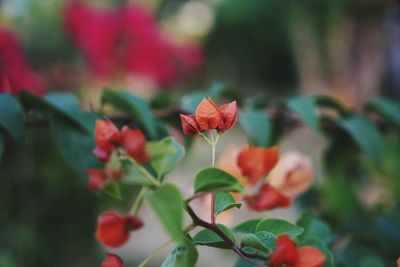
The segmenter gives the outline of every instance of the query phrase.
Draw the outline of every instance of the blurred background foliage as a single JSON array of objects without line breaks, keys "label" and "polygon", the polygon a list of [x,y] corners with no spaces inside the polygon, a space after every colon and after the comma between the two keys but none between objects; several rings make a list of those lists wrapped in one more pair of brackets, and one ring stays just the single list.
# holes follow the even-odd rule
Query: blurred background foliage
[{"label": "blurred background foliage", "polygon": [[[30,69],[44,80],[46,85],[36,91],[31,88],[13,88],[3,76],[7,67],[4,49],[7,43],[5,37],[0,36],[0,61],[1,91],[16,94],[23,89],[30,89],[35,94],[57,91],[70,92],[78,95],[82,107],[96,110],[100,106],[102,90],[106,86],[122,88],[152,100],[150,104],[155,114],[165,122],[177,125],[177,110],[191,111],[202,96],[210,95],[237,99],[243,108],[242,116],[264,119],[266,132],[260,132],[257,120],[251,125],[241,125],[251,142],[265,147],[283,141],[293,125],[281,117],[271,116],[271,112],[284,106],[304,119],[304,123],[313,131],[320,131],[327,141],[323,157],[324,171],[323,186],[314,188],[297,202],[320,215],[332,228],[336,239],[331,245],[335,253],[336,266],[392,266],[399,252],[400,228],[399,200],[400,184],[398,177],[400,165],[399,114],[400,81],[397,74],[400,66],[400,4],[393,0],[233,0],[148,0],[128,1],[118,0],[82,1],[95,9],[113,11],[126,8],[128,4],[138,4],[150,11],[157,29],[157,36],[167,36],[168,41],[162,42],[173,55],[170,59],[174,78],[167,83],[161,82],[147,72],[100,76],[92,75],[89,61],[78,41],[68,34],[65,23],[67,0],[1,0],[0,27],[14,33],[20,42],[23,55]],[[115,203],[112,199],[98,197],[85,187],[84,168],[80,167],[82,179],[77,179],[76,167],[66,160],[77,155],[62,151],[54,129],[73,129],[70,139],[77,131],[65,115],[54,118],[56,111],[32,96],[18,96],[23,108],[25,130],[22,139],[11,138],[7,127],[1,124],[0,139],[0,152],[4,149],[0,170],[0,266],[96,266],[101,258],[101,250],[93,238],[94,221],[99,211]],[[175,48],[188,43],[197,45],[202,56],[186,53],[182,58]],[[304,101],[289,103],[296,94],[313,95],[328,95],[334,98],[311,97]],[[90,126],[95,117],[80,114],[73,118]],[[188,75],[183,75],[175,61],[180,61],[184,67],[195,67]],[[225,91],[220,84],[211,85],[216,79],[235,86]],[[313,110],[318,108],[321,114],[316,118],[306,112],[311,102]],[[0,117],[9,111],[0,105]],[[156,57],[153,64],[158,65],[165,59]],[[100,32],[103,28],[94,23],[93,30]],[[137,116],[132,118],[124,122],[136,124]],[[209,91],[191,91],[211,87]],[[90,140],[90,131],[83,134]],[[385,95],[383,101],[376,95]]]}]

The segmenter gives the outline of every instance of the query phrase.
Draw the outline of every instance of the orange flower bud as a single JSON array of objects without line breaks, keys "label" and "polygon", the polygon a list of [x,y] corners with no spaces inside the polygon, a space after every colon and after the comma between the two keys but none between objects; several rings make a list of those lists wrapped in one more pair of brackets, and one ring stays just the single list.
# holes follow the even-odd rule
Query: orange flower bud
[{"label": "orange flower bud", "polygon": [[309,246],[302,246],[297,249],[298,253],[298,258],[294,267],[323,267],[325,263],[326,259],[326,256],[319,250],[313,247]]},{"label": "orange flower bud", "polygon": [[104,181],[106,180],[106,176],[104,171],[100,169],[88,169],[87,171],[89,178],[88,185],[91,189],[95,190],[100,191],[104,190]]},{"label": "orange flower bud", "polygon": [[279,155],[278,147],[266,148],[250,146],[243,149],[238,156],[237,163],[241,170],[243,175],[247,177],[250,183],[254,185],[264,176],[269,173],[278,161]]},{"label": "orange flower bud", "polygon": [[120,145],[121,141],[121,137],[118,129],[111,121],[105,120],[96,120],[95,133],[95,141],[97,148],[98,148],[106,153],[110,153],[114,150],[116,146]]},{"label": "orange flower bud", "polygon": [[106,257],[103,261],[101,265],[101,267],[123,267],[124,265],[122,259],[118,256],[114,254],[108,253],[107,252]]},{"label": "orange flower bud", "polygon": [[204,98],[200,103],[198,107],[197,108],[195,116],[196,116],[196,120],[199,125],[201,130],[207,131],[208,130],[215,129],[219,126],[221,118],[219,110],[215,104],[210,98],[206,99]]},{"label": "orange flower bud", "polygon": [[[297,261],[298,257],[298,253],[297,249],[295,245],[288,235],[283,235],[279,236],[276,242],[276,247],[275,251],[271,254],[268,267],[278,267],[283,265],[288,266],[294,266],[294,265]],[[310,267],[312,266],[307,266]]]},{"label": "orange flower bud", "polygon": [[122,245],[128,241],[131,231],[141,228],[143,224],[139,218],[135,216],[123,216],[113,211],[108,211],[103,213],[99,216],[97,220],[96,237],[99,242],[105,246],[114,248]]},{"label": "orange flower bud", "polygon": [[222,105],[219,109],[221,118],[220,120],[219,127],[218,127],[220,131],[224,132],[228,130],[233,127],[236,123],[238,114],[237,113],[237,109],[236,100],[232,102],[227,104]]},{"label": "orange flower bud", "polygon": [[145,136],[143,132],[139,129],[131,130],[128,126],[124,126],[121,131],[123,145],[125,149],[127,155],[128,155],[135,159],[138,163],[143,165],[144,164],[148,163],[149,159],[146,149],[146,143],[147,141]]},{"label": "orange flower bud", "polygon": [[266,183],[262,186],[257,194],[252,196],[245,196],[244,199],[249,208],[256,211],[261,211],[270,210],[276,208],[283,208],[287,207],[291,204],[291,200],[276,189]]},{"label": "orange flower bud", "polygon": [[197,122],[196,119],[195,115],[186,115],[180,114],[182,128],[185,135],[194,135],[200,132],[201,131],[200,127]]}]

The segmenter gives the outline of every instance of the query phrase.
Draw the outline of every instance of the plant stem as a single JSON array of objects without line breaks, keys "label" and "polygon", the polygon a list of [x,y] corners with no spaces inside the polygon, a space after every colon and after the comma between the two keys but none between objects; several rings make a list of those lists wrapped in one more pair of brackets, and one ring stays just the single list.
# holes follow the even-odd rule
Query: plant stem
[{"label": "plant stem", "polygon": [[192,208],[188,205],[187,205],[186,209],[188,213],[192,219],[194,225],[198,225],[208,229],[212,231],[222,238],[231,248],[234,252],[246,261],[258,267],[262,267],[263,266],[259,265],[251,260],[250,258],[258,258],[266,261],[268,259],[265,257],[263,257],[259,255],[250,254],[244,251],[239,247],[215,224],[209,223],[199,218],[194,212]]},{"label": "plant stem", "polygon": [[135,200],[130,211],[130,214],[135,215],[137,214],[140,208],[141,204],[143,200],[143,198],[147,190],[147,188],[146,187],[142,187]]},{"label": "plant stem", "polygon": [[[212,143],[212,167],[215,167],[215,163],[216,145],[218,140],[218,136],[217,134],[217,139],[214,139],[214,138],[211,132],[210,132]],[[211,194],[211,223],[214,224],[215,224],[215,194],[213,191]]]}]

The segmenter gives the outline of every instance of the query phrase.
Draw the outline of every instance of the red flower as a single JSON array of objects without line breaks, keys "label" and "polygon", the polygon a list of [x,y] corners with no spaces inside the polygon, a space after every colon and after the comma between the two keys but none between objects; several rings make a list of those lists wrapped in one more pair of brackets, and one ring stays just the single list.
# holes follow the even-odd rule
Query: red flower
[{"label": "red flower", "polygon": [[103,261],[101,265],[101,267],[123,267],[124,265],[122,259],[118,256],[114,254],[108,253],[107,252],[106,257]]},{"label": "red flower", "polygon": [[267,183],[262,186],[257,194],[253,196],[245,196],[244,199],[248,206],[252,209],[258,211],[263,211],[281,207],[287,207],[291,204],[291,200],[276,189],[271,186]]},{"label": "red flower", "polygon": [[108,153],[101,149],[97,147],[92,151],[93,153],[100,161],[107,162],[109,161],[109,157],[110,157],[109,153]]},{"label": "red flower", "polygon": [[137,217],[128,215],[126,216],[121,215],[113,211],[108,211],[103,213],[99,216],[97,220],[96,237],[99,242],[105,246],[114,248],[122,245],[128,241],[131,231],[141,228],[143,224],[141,220]]},{"label": "red flower", "polygon": [[106,179],[106,175],[104,171],[100,169],[88,169],[87,172],[89,177],[89,181],[88,184],[91,189],[95,190],[100,191],[104,190],[104,182]]},{"label": "red flower", "polygon": [[267,148],[250,146],[243,149],[238,156],[237,163],[241,170],[242,174],[248,178],[251,184],[255,184],[264,176],[271,171],[272,168],[277,164],[279,156],[279,152],[277,147]]},{"label": "red flower", "polygon": [[105,153],[109,154],[114,150],[116,146],[120,145],[121,141],[121,136],[118,129],[111,121],[107,120],[96,120],[95,133],[95,142],[98,149],[95,153],[97,152],[97,154]]},{"label": "red flower", "polygon": [[196,116],[196,120],[199,125],[201,129],[207,131],[207,130],[216,129],[219,125],[221,120],[221,116],[219,110],[215,104],[210,98],[206,99],[204,98],[200,103],[198,107],[197,108],[195,116]]},{"label": "red flower", "polygon": [[271,254],[268,267],[279,267],[284,264],[287,267],[294,267],[297,261],[298,257],[298,252],[296,247],[292,240],[291,240],[289,236],[285,235],[280,235],[282,236],[279,236],[276,243],[276,247],[275,251]]},{"label": "red flower", "polygon": [[294,267],[323,267],[325,263],[326,259],[326,256],[319,250],[313,247],[309,246],[302,246],[297,249],[298,253],[298,259]]},{"label": "red flower", "polygon": [[234,126],[237,120],[237,111],[236,100],[232,102],[227,104],[222,105],[219,109],[221,117],[221,118],[218,129],[224,132],[228,130]]},{"label": "red flower", "polygon": [[139,129],[132,130],[128,127],[124,125],[121,132],[123,145],[125,148],[126,154],[134,158],[138,163],[143,165],[144,164],[148,163],[149,159],[148,152],[147,154],[146,147],[146,138],[143,132]]},{"label": "red flower", "polygon": [[193,135],[199,133],[201,130],[196,120],[195,115],[186,115],[180,114],[181,122],[182,127],[184,134],[189,135]]}]

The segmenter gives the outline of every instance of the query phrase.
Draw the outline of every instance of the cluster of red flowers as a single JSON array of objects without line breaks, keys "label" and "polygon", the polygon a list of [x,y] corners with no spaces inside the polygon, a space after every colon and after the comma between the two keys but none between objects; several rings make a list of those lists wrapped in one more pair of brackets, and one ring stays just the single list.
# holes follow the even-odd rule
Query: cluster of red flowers
[{"label": "cluster of red flowers", "polygon": [[203,52],[197,43],[176,44],[164,34],[153,16],[145,9],[137,5],[123,4],[115,9],[97,9],[78,0],[71,0],[64,10],[64,18],[66,30],[83,53],[87,61],[90,72],[94,77],[103,78],[110,78],[116,71],[123,71],[129,74],[136,74],[144,76],[161,85],[168,85],[187,75],[199,70],[203,62]]},{"label": "cluster of red flowers", "polygon": [[16,35],[8,29],[0,28],[0,92],[6,92],[16,94],[23,90],[27,90],[36,94],[42,94],[46,88],[45,80],[39,75],[34,72],[29,65],[26,58],[23,53],[21,45]]},{"label": "cluster of red flowers", "polygon": [[[133,130],[126,126],[119,130],[110,120],[96,120],[95,139],[96,148],[92,151],[101,161],[108,162],[112,153],[117,149],[120,149],[120,153],[124,153],[128,156],[133,158],[138,164],[144,165],[150,160],[146,148],[147,141],[143,132],[139,129]],[[106,211],[99,215],[97,220],[96,237],[99,242],[106,247],[115,248],[121,246],[129,240],[130,232],[141,228],[143,224],[141,220],[136,216],[130,215],[122,215],[114,211]],[[99,190],[103,190],[105,186],[105,181],[109,178],[117,182],[121,177],[123,170],[110,168],[106,168],[106,170],[100,169],[88,169],[89,181],[89,185],[92,189]],[[107,254],[105,259],[102,264],[102,267],[123,267],[123,262],[117,255],[111,254]]]},{"label": "cluster of red flowers", "polygon": [[181,122],[184,134],[189,135],[194,135],[203,131],[207,131],[209,130],[216,129],[221,132],[225,132],[234,126],[237,120],[237,110],[236,101],[230,102],[232,103],[225,104],[218,108],[214,102],[209,98],[207,99],[203,99],[198,106],[195,114],[186,115],[180,114]]},{"label": "cluster of red flowers", "polygon": [[[255,185],[266,175],[273,169],[278,162],[279,156],[279,152],[276,147],[268,148],[250,146],[243,149],[240,153],[237,159],[237,164],[241,170],[243,176],[245,176],[251,185]],[[272,186],[267,182],[265,182],[256,194],[251,196],[245,196],[244,199],[247,205],[253,210],[260,211],[268,210],[280,207],[287,207],[291,204],[291,200],[277,189]]]},{"label": "cluster of red flowers", "polygon": [[280,235],[277,240],[275,251],[271,254],[269,262],[269,267],[278,267],[283,265],[287,267],[323,267],[326,260],[326,256],[319,250],[311,246],[305,246],[297,247],[288,235]]},{"label": "cluster of red flowers", "polygon": [[[147,141],[143,132],[139,129],[135,129],[133,130],[126,126],[123,127],[121,131],[109,120],[96,120],[95,139],[96,147],[93,151],[94,155],[100,160],[104,162],[108,162],[113,151],[118,148],[122,148],[128,156],[132,157],[137,163],[144,165],[150,160],[146,148]],[[121,170],[110,167],[112,168],[100,169],[88,169],[89,181],[89,187],[96,190],[100,191],[104,189],[104,183],[108,177],[115,181],[119,180],[121,176]]]}]

